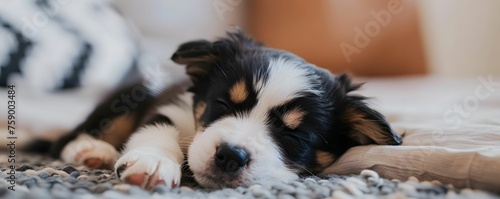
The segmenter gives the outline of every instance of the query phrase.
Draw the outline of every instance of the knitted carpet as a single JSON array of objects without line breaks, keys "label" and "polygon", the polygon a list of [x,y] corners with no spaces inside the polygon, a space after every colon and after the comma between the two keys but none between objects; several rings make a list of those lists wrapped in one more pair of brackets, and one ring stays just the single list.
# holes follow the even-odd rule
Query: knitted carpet
[{"label": "knitted carpet", "polygon": [[52,198],[83,198],[87,199],[98,198],[122,199],[127,198],[278,198],[282,199],[301,198],[500,198],[492,194],[478,190],[464,189],[458,190],[449,185],[443,185],[438,182],[420,182],[414,177],[405,182],[380,178],[376,172],[369,170],[364,170],[360,175],[344,176],[331,175],[325,176],[309,176],[293,182],[277,184],[256,184],[249,187],[240,187],[233,189],[228,188],[217,190],[211,190],[198,187],[190,180],[185,180],[181,187],[172,189],[164,186],[158,186],[152,190],[145,190],[138,187],[122,183],[111,170],[89,169],[85,167],[76,167],[44,156],[29,154],[16,154],[16,167],[13,175],[6,155],[0,155],[0,198],[35,198],[39,199]]}]

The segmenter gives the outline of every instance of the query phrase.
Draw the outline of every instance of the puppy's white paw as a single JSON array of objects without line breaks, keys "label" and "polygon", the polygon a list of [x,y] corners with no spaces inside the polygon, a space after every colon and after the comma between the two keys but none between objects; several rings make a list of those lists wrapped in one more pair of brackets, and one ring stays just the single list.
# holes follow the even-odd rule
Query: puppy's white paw
[{"label": "puppy's white paw", "polygon": [[113,165],[116,161],[120,155],[113,146],[108,143],[101,140],[98,140],[91,136],[86,134],[81,134],[74,140],[68,143],[64,148],[61,154],[61,159],[66,162],[78,165],[84,165],[90,168],[102,168],[111,169]]},{"label": "puppy's white paw", "polygon": [[159,152],[159,149],[151,147],[138,147],[125,153],[115,164],[115,169],[118,176],[121,180],[133,185],[139,186],[143,188],[150,189],[158,185],[163,184],[169,187],[175,187],[180,184],[181,172],[181,163],[177,161],[178,157],[173,156]]}]

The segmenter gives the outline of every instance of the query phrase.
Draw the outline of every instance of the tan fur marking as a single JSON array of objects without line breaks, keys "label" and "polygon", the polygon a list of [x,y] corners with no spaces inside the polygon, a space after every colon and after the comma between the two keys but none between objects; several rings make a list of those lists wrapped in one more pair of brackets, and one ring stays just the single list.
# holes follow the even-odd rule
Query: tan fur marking
[{"label": "tan fur marking", "polygon": [[194,113],[196,122],[198,123],[199,120],[205,111],[207,103],[202,101],[200,102],[198,102],[195,107],[195,111]]},{"label": "tan fur marking", "polygon": [[385,132],[382,132],[378,124],[374,121],[368,120],[364,118],[365,114],[359,111],[354,108],[349,108],[345,111],[347,112],[346,119],[350,126],[351,125],[356,132],[352,133],[350,136],[358,140],[363,144],[370,144],[372,139],[376,144],[382,145],[386,144],[390,141],[390,137],[385,136]]},{"label": "tan fur marking", "polygon": [[318,167],[314,170],[320,171],[329,166],[333,163],[336,159],[335,155],[332,154],[328,152],[318,150],[316,153],[316,160],[318,164]]},{"label": "tan fur marking", "polygon": [[136,115],[132,114],[127,117],[119,117],[113,120],[108,128],[106,129],[101,138],[102,140],[107,142],[115,147],[120,147],[127,141],[134,129],[135,120],[135,116]]},{"label": "tan fur marking", "polygon": [[191,75],[198,74],[206,74],[208,69],[207,66],[198,64],[194,64],[192,65],[188,65],[186,69],[187,74]]},{"label": "tan fur marking", "polygon": [[201,116],[203,115],[206,109],[207,103],[203,101],[201,101],[196,104],[194,112],[195,120],[195,129],[197,132],[201,132],[204,131],[205,124],[204,123],[200,121]]},{"label": "tan fur marking", "polygon": [[196,132],[203,132],[205,129],[205,124],[201,122],[199,122],[197,123],[195,128]]},{"label": "tan fur marking", "polygon": [[304,115],[305,115],[305,113],[299,109],[293,109],[293,110],[286,112],[283,116],[283,123],[289,128],[294,129],[298,127],[301,123]]},{"label": "tan fur marking", "polygon": [[241,103],[246,100],[247,96],[248,98],[248,93],[245,82],[243,79],[238,82],[231,88],[229,92],[230,96],[230,100],[235,103]]}]

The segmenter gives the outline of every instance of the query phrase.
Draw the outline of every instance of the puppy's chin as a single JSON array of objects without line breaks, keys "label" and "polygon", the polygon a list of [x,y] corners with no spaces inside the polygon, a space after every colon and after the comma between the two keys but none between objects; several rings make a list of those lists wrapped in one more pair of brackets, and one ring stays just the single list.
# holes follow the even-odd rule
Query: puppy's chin
[{"label": "puppy's chin", "polygon": [[[252,175],[248,169],[243,170],[239,172],[231,174],[217,171],[214,169],[209,169],[204,172],[194,172],[193,170],[194,177],[199,184],[204,187],[209,188],[226,188],[247,187],[253,184],[271,184],[281,182],[289,182],[298,179],[298,175],[290,171],[276,170],[273,172],[273,169],[268,169],[270,170],[262,173],[263,174],[253,173]],[[269,172],[273,173],[272,175],[269,175]]]},{"label": "puppy's chin", "polygon": [[[199,184],[205,187],[216,188],[246,186],[257,183],[267,183],[273,181],[290,181],[298,178],[296,172],[288,168],[284,162],[278,147],[269,136],[267,131],[262,121],[254,121],[250,119],[228,117],[212,124],[203,131],[196,134],[189,148],[188,155],[188,164],[195,178]],[[215,163],[214,159],[218,146],[222,143],[226,143],[244,148],[247,152],[250,159],[248,164],[231,172],[222,171]]]},{"label": "puppy's chin", "polygon": [[194,177],[199,184],[204,187],[209,188],[235,188],[239,186],[247,186],[253,182],[247,178],[244,174],[244,172],[239,172],[231,174],[219,172],[214,169],[210,169],[206,172],[194,172]]},{"label": "puppy's chin", "polygon": [[298,179],[298,175],[294,173],[290,173],[285,176],[265,176],[257,175],[250,177],[247,175],[235,176],[231,176],[226,174],[216,175],[217,176],[211,175],[206,175],[198,173],[195,173],[194,176],[197,182],[202,186],[208,188],[215,188],[213,189],[226,188],[247,187],[253,184],[261,184],[265,185],[268,184],[281,183],[285,183],[293,181]]}]

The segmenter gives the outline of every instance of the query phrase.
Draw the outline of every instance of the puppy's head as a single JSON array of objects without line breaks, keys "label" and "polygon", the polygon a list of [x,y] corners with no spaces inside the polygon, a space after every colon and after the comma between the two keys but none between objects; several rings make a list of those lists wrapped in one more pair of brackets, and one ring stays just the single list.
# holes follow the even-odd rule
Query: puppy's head
[{"label": "puppy's head", "polygon": [[331,164],[350,147],[369,144],[384,144],[397,145],[402,141],[393,131],[383,116],[366,105],[363,97],[348,94],[361,86],[352,83],[347,75],[335,76],[326,71],[315,66],[288,52],[263,47],[241,33],[229,33],[228,37],[214,42],[202,41],[195,41],[182,44],[172,58],[175,62],[186,65],[186,70],[194,83],[190,91],[194,93],[194,113],[196,121],[197,132],[188,152],[188,161],[196,179],[201,185],[209,187],[232,187],[248,185],[252,183],[273,180],[286,181],[296,179],[300,173],[317,173]]}]

